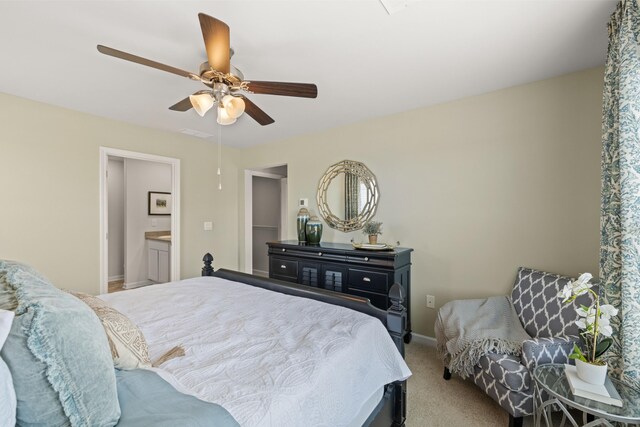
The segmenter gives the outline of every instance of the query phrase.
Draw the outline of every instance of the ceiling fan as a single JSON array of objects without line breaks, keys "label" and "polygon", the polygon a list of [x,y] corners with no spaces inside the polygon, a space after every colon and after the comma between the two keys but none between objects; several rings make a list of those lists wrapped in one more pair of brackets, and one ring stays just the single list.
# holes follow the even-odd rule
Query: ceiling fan
[{"label": "ceiling fan", "polygon": [[213,106],[217,106],[217,122],[222,125],[232,124],[244,111],[262,126],[270,124],[275,121],[241,92],[310,98],[317,98],[317,88],[315,84],[245,80],[241,71],[231,65],[230,61],[233,51],[230,47],[229,27],[224,22],[200,12],[198,15],[205,45],[208,61],[201,64],[199,74],[193,73],[121,51],[101,45],[97,46],[98,51],[104,54],[161,70],[201,82],[210,88],[198,91],[170,107],[174,111],[187,111],[193,107],[201,117]]}]

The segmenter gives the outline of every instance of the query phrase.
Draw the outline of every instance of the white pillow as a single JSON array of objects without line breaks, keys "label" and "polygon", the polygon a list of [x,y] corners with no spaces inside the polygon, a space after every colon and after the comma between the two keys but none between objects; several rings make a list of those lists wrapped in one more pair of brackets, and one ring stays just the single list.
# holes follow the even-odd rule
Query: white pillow
[{"label": "white pillow", "polygon": [[0,309],[0,348],[1,350],[9,334],[11,327],[15,314],[13,311],[11,311]]},{"label": "white pillow", "polygon": [[[16,420],[16,406],[17,404],[15,391],[12,380],[11,374],[8,367],[0,356],[0,396],[4,396],[0,401],[0,427],[10,427],[15,426]],[[14,317],[14,312],[0,309],[0,349],[2,348],[9,334]]]}]

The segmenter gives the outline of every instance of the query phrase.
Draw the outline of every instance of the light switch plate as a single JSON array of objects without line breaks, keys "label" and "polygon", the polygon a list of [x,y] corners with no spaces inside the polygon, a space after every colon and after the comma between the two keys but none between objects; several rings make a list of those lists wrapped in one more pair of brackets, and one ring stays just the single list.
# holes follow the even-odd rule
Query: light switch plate
[{"label": "light switch plate", "polygon": [[151,219],[151,226],[153,227],[157,227],[157,219]]},{"label": "light switch plate", "polygon": [[212,230],[212,223],[211,221],[208,221],[204,222],[204,230],[206,231],[208,231]]}]

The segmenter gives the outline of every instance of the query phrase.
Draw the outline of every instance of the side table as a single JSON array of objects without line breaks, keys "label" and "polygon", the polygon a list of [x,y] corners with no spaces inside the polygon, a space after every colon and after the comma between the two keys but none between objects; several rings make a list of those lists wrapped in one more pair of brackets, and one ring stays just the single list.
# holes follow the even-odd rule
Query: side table
[{"label": "side table", "polygon": [[[564,365],[558,364],[545,364],[535,368],[533,373],[535,389],[534,398],[534,427],[540,427],[543,418],[547,427],[551,427],[551,412],[559,410],[563,412],[562,425],[568,420],[573,427],[579,426],[567,408],[574,408],[583,412],[583,427],[605,426],[612,427],[611,421],[634,425],[640,425],[640,391],[632,388],[619,381],[612,379],[613,384],[620,395],[623,402],[623,407],[616,407],[600,402],[573,395],[564,371]],[[593,420],[586,420],[589,414]]]}]

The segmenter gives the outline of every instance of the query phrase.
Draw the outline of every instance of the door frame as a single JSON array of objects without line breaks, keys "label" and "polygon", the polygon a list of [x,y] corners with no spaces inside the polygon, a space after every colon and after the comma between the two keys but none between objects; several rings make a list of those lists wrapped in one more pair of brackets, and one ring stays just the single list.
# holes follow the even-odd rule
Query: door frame
[{"label": "door frame", "polygon": [[278,174],[269,173],[260,171],[259,169],[268,169],[273,167],[286,166],[287,164],[271,166],[262,168],[250,169],[245,169],[244,174],[245,189],[244,193],[245,197],[244,204],[245,211],[244,216],[244,243],[245,247],[244,254],[244,273],[253,274],[253,216],[252,212],[253,204],[253,177],[255,176],[275,179],[279,179],[281,184],[280,203],[280,222],[279,239],[282,240],[286,238],[288,223],[287,216],[288,204],[288,190],[283,191],[284,186],[288,188],[288,178]]},{"label": "door frame", "polygon": [[108,293],[108,238],[107,234],[108,226],[108,196],[107,175],[108,157],[111,156],[169,164],[172,171],[172,196],[171,229],[172,240],[171,251],[171,281],[180,280],[180,163],[180,159],[124,150],[100,146],[99,151],[99,230],[100,252],[100,294]]}]

